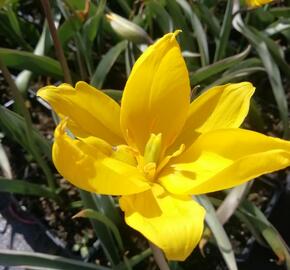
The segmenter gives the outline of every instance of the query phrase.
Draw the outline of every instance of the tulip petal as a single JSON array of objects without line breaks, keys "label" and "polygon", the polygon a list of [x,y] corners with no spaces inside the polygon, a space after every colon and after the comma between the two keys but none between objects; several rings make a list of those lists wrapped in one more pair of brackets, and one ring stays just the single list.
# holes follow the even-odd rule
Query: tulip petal
[{"label": "tulip petal", "polygon": [[258,7],[268,3],[273,2],[273,0],[246,0],[246,4],[250,7]]},{"label": "tulip petal", "polygon": [[163,147],[166,147],[172,143],[180,131],[185,121],[189,105],[190,87],[187,69],[178,44],[175,38],[176,33],[170,33],[163,37],[144,52],[135,64],[125,87],[122,100],[121,113],[121,127],[124,135],[129,145],[133,145],[143,154],[145,146],[151,134],[157,134],[162,133]]},{"label": "tulip petal", "polygon": [[212,192],[233,187],[264,174],[286,168],[290,165],[290,142],[283,140],[266,136],[255,132],[241,129],[227,129],[213,131],[200,136],[193,144],[188,151],[180,156],[175,160],[176,164],[172,164],[165,169],[160,176],[159,181],[169,192],[180,194],[199,194]]},{"label": "tulip petal", "polygon": [[108,146],[102,143],[103,142],[90,141],[74,139],[70,138],[65,132],[65,121],[62,121],[55,130],[55,141],[53,145],[53,161],[59,173],[70,182],[81,189],[101,194],[118,195],[127,195],[145,191],[150,188],[149,184],[137,168],[110,157],[108,154]]},{"label": "tulip petal", "polygon": [[204,208],[197,203],[189,196],[174,196],[169,194],[160,186],[155,184],[151,190],[139,194],[128,196],[122,196],[120,200],[121,209],[125,212],[125,220],[127,224],[142,233],[148,239],[157,246],[162,249],[169,260],[178,260],[183,261],[188,257],[198,243],[202,235],[205,212]]},{"label": "tulip petal", "polygon": [[182,130],[174,145],[178,146],[183,143],[188,147],[200,134],[217,129],[234,128],[238,128],[243,122],[249,111],[250,99],[253,94],[255,89],[251,83],[247,82],[241,82],[243,83],[228,84],[214,87],[208,90],[203,94],[201,95],[190,104],[189,114]]},{"label": "tulip petal", "polygon": [[67,117],[71,120],[68,126],[75,136],[84,136],[84,134],[91,136],[95,136],[109,142],[114,145],[124,142],[120,128],[119,120],[120,118],[120,106],[115,101],[105,94],[84,82],[77,82],[75,89],[71,86],[67,84],[63,84],[57,87],[53,86],[48,86],[39,90],[37,94],[51,105],[56,112],[62,116]]}]

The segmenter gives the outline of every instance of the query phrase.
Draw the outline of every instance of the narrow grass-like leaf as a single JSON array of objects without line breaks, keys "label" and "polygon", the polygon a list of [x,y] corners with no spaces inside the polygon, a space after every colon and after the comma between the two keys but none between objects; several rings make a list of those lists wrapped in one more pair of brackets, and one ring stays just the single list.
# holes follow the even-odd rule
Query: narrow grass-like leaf
[{"label": "narrow grass-like leaf", "polygon": [[263,33],[253,28],[251,28],[251,29],[256,36],[266,44],[272,56],[276,62],[280,67],[282,72],[287,76],[290,77],[290,66],[286,61],[283,52],[282,48],[275,42],[270,38],[268,37]]},{"label": "narrow grass-like leaf", "polygon": [[96,37],[98,33],[103,15],[106,5],[106,0],[102,0],[100,1],[99,1],[95,14],[88,19],[87,20],[83,26],[83,33],[86,40],[86,42],[87,46],[91,47],[93,42]]},{"label": "narrow grass-like leaf", "polygon": [[283,17],[290,18],[290,7],[274,7],[276,8],[272,8],[269,10],[271,14],[275,16],[280,18]]},{"label": "narrow grass-like leaf", "polygon": [[180,42],[182,50],[186,50],[190,51],[195,52],[196,50],[194,42],[192,42],[192,39],[189,34],[190,33],[190,29],[189,28],[185,17],[181,10],[180,6],[178,4],[175,0],[167,0],[166,2],[166,6],[169,14],[173,20],[175,28],[176,29],[181,29],[183,32],[179,34]]},{"label": "narrow grass-like leaf", "polygon": [[[107,258],[113,266],[115,266],[121,262],[120,251],[114,239],[110,229],[102,222],[90,218],[90,220],[96,234],[100,240],[102,246]],[[97,212],[101,210],[101,206],[98,205],[94,194],[87,192],[88,191],[79,190],[83,203],[85,208],[92,209]]]},{"label": "narrow grass-like leaf", "polygon": [[109,50],[103,57],[100,62],[91,79],[91,84],[96,87],[101,89],[108,73],[118,58],[120,54],[124,51],[127,45],[127,41],[121,41],[116,45]]},{"label": "narrow grass-like leaf", "polygon": [[26,268],[43,269],[49,269],[62,270],[66,269],[73,270],[109,270],[110,268],[105,267],[79,261],[75,260],[47,254],[34,252],[27,252],[11,250],[5,250],[0,250],[0,265],[5,266],[21,266]]},{"label": "narrow grass-like leaf", "polygon": [[118,3],[123,10],[126,14],[128,16],[130,16],[131,12],[131,10],[130,6],[126,0],[117,0]]},{"label": "narrow grass-like leaf", "polygon": [[76,15],[75,15],[68,18],[62,23],[58,29],[58,34],[62,47],[64,48],[66,47],[68,42],[75,36],[76,32],[78,32],[81,28],[82,24],[79,17]]},{"label": "narrow grass-like leaf", "polygon": [[7,192],[15,194],[28,195],[51,198],[51,199],[55,199],[57,198],[55,194],[48,188],[44,186],[37,184],[31,183],[25,180],[9,179],[1,177],[0,178],[0,192]]},{"label": "narrow grass-like leaf", "polygon": [[190,5],[189,5],[187,1],[183,0],[177,0],[177,2],[181,7],[191,23],[195,35],[197,40],[201,61],[202,66],[205,66],[209,64],[209,52],[207,40],[207,37],[203,27],[198,17],[194,12]]},{"label": "narrow grass-like leaf", "polygon": [[224,75],[229,74],[233,72],[249,68],[263,68],[263,66],[262,62],[259,58],[255,57],[251,57],[246,59],[226,70],[223,74]]},{"label": "narrow grass-like leaf", "polygon": [[217,47],[215,52],[214,61],[215,62],[219,60],[224,58],[226,51],[226,49],[228,45],[228,41],[231,29],[232,29],[232,16],[233,2],[232,0],[228,0],[222,26],[218,43],[217,42]]},{"label": "narrow grass-like leaf", "polygon": [[245,214],[251,219],[253,224],[259,229],[261,234],[262,234],[266,241],[275,253],[279,259],[279,263],[285,263],[288,269],[290,269],[290,252],[289,248],[273,225],[269,222],[265,215],[262,213],[260,209],[256,207],[253,203],[246,201],[241,205],[240,210]]},{"label": "narrow grass-like leaf", "polygon": [[200,4],[194,4],[192,5],[193,9],[197,12],[198,10],[200,14],[200,16],[208,27],[209,29],[214,38],[215,37],[217,41],[219,37],[219,35],[220,31],[221,33],[221,28],[219,22],[219,21],[213,13],[213,12],[210,11],[206,5]]},{"label": "narrow grass-like leaf", "polygon": [[19,43],[23,48],[29,51],[33,50],[32,49],[32,47],[27,43],[23,37],[19,22],[17,17],[13,9],[11,4],[7,4],[5,8],[5,13],[8,18],[10,25],[12,31]]},{"label": "narrow grass-like leaf", "polygon": [[219,249],[229,269],[230,270],[238,270],[232,246],[230,241],[224,229],[217,216],[214,208],[212,204],[206,196],[202,195],[196,197],[198,202],[205,207],[206,211],[206,215],[205,219],[207,224],[212,232],[216,240]]},{"label": "narrow grass-like leaf", "polygon": [[192,85],[195,85],[211,77],[212,76],[217,74],[237,64],[243,60],[249,53],[250,51],[250,47],[247,47],[244,51],[236,55],[226,58],[208,66],[202,68],[196,71],[192,74],[190,76],[190,80]]},{"label": "narrow grass-like leaf", "polygon": [[60,66],[59,62],[49,57],[36,55],[32,53],[11,49],[4,48],[0,48],[0,56],[2,60],[7,66],[15,69],[22,70],[26,69],[31,71],[36,74],[50,76],[59,79],[63,77],[63,73]]},{"label": "narrow grass-like leaf", "polygon": [[173,27],[173,23],[172,19],[168,13],[165,9],[159,2],[155,1],[147,1],[149,2],[145,2],[147,7],[148,8],[151,16],[154,15],[156,19],[156,22],[162,30],[164,34],[171,32],[174,30]]},{"label": "narrow grass-like leaf", "polygon": [[11,179],[12,177],[12,171],[9,160],[7,156],[6,152],[0,140],[0,167],[3,174],[5,178]]},{"label": "narrow grass-like leaf", "polygon": [[[44,55],[47,49],[46,47],[47,44],[51,45],[49,33],[47,26],[47,24],[44,24],[43,30],[41,35],[36,46],[34,50],[34,54],[37,55]],[[21,93],[25,93],[27,90],[29,86],[30,80],[33,74],[34,73],[28,70],[22,70],[17,76],[15,80],[15,83],[18,89]]]},{"label": "narrow grass-like leaf", "polygon": [[226,197],[218,208],[216,212],[216,214],[221,224],[225,224],[230,218],[234,213],[244,199],[249,189],[251,183],[249,182],[248,182],[241,185],[237,186],[230,190]]},{"label": "narrow grass-like leaf", "polygon": [[[2,106],[0,106],[0,126],[3,131],[9,138],[14,140],[27,150],[29,153],[30,151],[30,147],[25,136],[25,125],[26,125],[24,120],[23,117],[9,110]],[[49,160],[51,157],[51,149],[50,145],[46,139],[41,135],[39,133],[36,129],[33,129],[32,132],[33,136],[33,140],[37,145],[41,151],[42,155],[43,153]]]},{"label": "narrow grass-like leaf", "polygon": [[281,32],[290,28],[290,20],[288,19],[282,19],[284,20],[279,20],[268,26],[263,32],[267,34],[268,36],[272,36],[277,34]]},{"label": "narrow grass-like leaf", "polygon": [[105,224],[112,232],[121,251],[124,251],[124,247],[121,236],[118,229],[114,223],[106,216],[100,212],[95,211],[91,209],[85,209],[73,216],[73,218],[77,218],[81,217],[84,218],[88,218],[96,220]]},{"label": "narrow grass-like leaf", "polygon": [[105,93],[116,101],[119,102],[120,102],[122,97],[123,91],[119,90],[110,89],[106,89],[102,91]]},{"label": "narrow grass-like leaf", "polygon": [[224,73],[220,78],[209,84],[208,83],[204,89],[203,87],[203,91],[209,89],[214,86],[223,84],[228,83],[238,82],[242,80],[240,79],[247,78],[248,78],[248,76],[257,72],[264,72],[266,71],[265,68],[261,67],[255,67],[251,68],[247,68],[238,70],[231,72]]},{"label": "narrow grass-like leaf", "polygon": [[[233,25],[237,31],[241,32],[244,36],[248,38],[248,39],[254,47],[259,55],[262,62],[265,68],[270,82],[272,87],[273,94],[276,100],[283,125],[284,131],[284,137],[289,137],[290,132],[288,122],[288,107],[287,100],[283,86],[280,72],[278,67],[276,63],[271,55],[267,46],[266,42],[254,33],[249,27],[245,25],[240,14],[237,14],[233,21]],[[235,3],[235,8],[234,13],[239,7],[239,3],[237,0]]]}]

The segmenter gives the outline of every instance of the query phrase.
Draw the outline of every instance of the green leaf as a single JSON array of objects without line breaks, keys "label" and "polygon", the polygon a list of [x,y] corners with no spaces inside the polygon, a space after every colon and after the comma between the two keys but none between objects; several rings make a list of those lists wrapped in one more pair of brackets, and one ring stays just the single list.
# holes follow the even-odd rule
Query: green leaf
[{"label": "green leaf", "polygon": [[[29,152],[31,152],[29,144],[27,141],[25,134],[26,134],[25,130],[25,126],[26,124],[23,118],[17,114],[7,109],[3,106],[0,106],[0,127],[8,137],[14,140],[18,143]],[[36,129],[33,129],[33,136],[34,136],[33,140],[37,145],[40,149],[42,154],[44,154],[49,160],[51,157],[51,149],[50,145],[46,139],[42,136],[39,133]]]},{"label": "green leaf", "polygon": [[[108,259],[111,263],[114,266],[120,263],[121,259],[120,255],[120,251],[112,235],[111,231],[104,223],[94,219],[90,219],[91,222],[93,227],[96,234],[100,240],[104,251]],[[98,203],[98,202],[95,197],[95,194],[90,193],[86,191],[80,190],[79,190],[83,203],[84,207],[87,208],[92,209],[97,212],[101,211],[102,207]]]},{"label": "green leaf", "polygon": [[166,10],[159,2],[155,1],[147,1],[149,2],[145,2],[145,3],[148,8],[148,11],[152,17],[153,14],[156,21],[156,22],[162,30],[163,34],[165,34],[173,31],[173,23],[172,18],[171,18]]},{"label": "green leaf", "polygon": [[116,45],[109,50],[103,57],[100,62],[91,79],[91,84],[97,88],[102,88],[104,82],[108,73],[118,58],[120,54],[124,51],[127,45],[127,41],[121,41]]},{"label": "green leaf", "polygon": [[58,36],[62,45],[63,49],[64,48],[66,47],[68,42],[75,36],[76,32],[78,32],[81,28],[82,24],[79,17],[77,15],[73,15],[65,20],[60,26],[58,29]]},{"label": "green leaf", "polygon": [[240,81],[244,78],[248,78],[248,76],[257,72],[265,72],[265,68],[261,67],[254,67],[250,68],[246,68],[238,70],[232,71],[234,72],[229,72],[223,73],[223,75],[218,79],[207,85],[203,90],[204,91],[211,88],[212,87],[217,85],[221,85],[227,83],[239,82]]},{"label": "green leaf", "polygon": [[120,250],[124,252],[124,247],[122,239],[118,229],[114,223],[106,216],[100,212],[95,211],[91,209],[85,209],[74,215],[73,219],[74,218],[78,218],[80,217],[84,218],[88,218],[96,220],[105,224],[112,232],[115,238],[117,243],[119,246]]},{"label": "green leaf", "polygon": [[232,67],[240,62],[249,54],[250,50],[250,46],[249,46],[242,52],[236,55],[226,58],[208,66],[202,68],[196,71],[192,74],[190,76],[191,85],[196,85],[217,74],[231,67]]},{"label": "green leaf", "polygon": [[198,10],[200,14],[200,18],[202,18],[205,24],[208,26],[209,30],[213,36],[213,37],[218,38],[219,38],[219,34],[221,31],[219,23],[219,21],[213,13],[213,12],[210,11],[206,5],[198,4],[193,4],[193,9],[197,12]]},{"label": "green leaf", "polygon": [[276,8],[272,8],[269,10],[271,14],[277,17],[278,18],[284,17],[286,18],[290,18],[290,7],[274,7]]},{"label": "green leaf", "polygon": [[106,5],[106,0],[100,0],[98,4],[97,9],[94,15],[87,19],[87,20],[83,26],[83,31],[84,37],[86,40],[86,45],[90,47],[91,47],[93,42],[96,37],[100,27],[101,22]]},{"label": "green leaf", "polygon": [[256,36],[266,44],[272,56],[276,62],[280,67],[282,72],[288,77],[290,77],[290,68],[289,64],[285,61],[285,57],[283,53],[283,49],[275,42],[270,38],[268,37],[263,33],[253,28],[251,28],[251,29]]},{"label": "green leaf", "polygon": [[31,71],[36,74],[50,76],[59,79],[63,77],[63,73],[59,62],[49,57],[36,55],[32,53],[11,49],[4,48],[0,48],[0,56],[2,60],[5,64],[7,66],[15,69],[22,70],[26,69]]},{"label": "green leaf", "polygon": [[263,32],[270,36],[272,36],[284,31],[290,28],[290,20],[288,19],[282,19],[284,20],[279,20],[268,26]]},{"label": "green leaf", "polygon": [[205,219],[207,224],[211,230],[216,240],[219,249],[226,263],[229,270],[238,270],[236,262],[235,257],[231,243],[224,229],[217,216],[214,208],[212,204],[209,199],[205,196],[201,195],[196,197],[198,202],[205,207],[206,211],[206,215]]},{"label": "green leaf", "polygon": [[196,37],[201,58],[201,62],[202,66],[205,66],[209,64],[209,52],[207,40],[207,37],[203,27],[198,17],[194,12],[190,5],[189,5],[187,1],[183,0],[177,0],[178,5],[179,4],[190,21],[193,29],[194,29],[194,33]]},{"label": "green leaf", "polygon": [[26,180],[9,179],[1,177],[0,178],[0,192],[9,192],[15,194],[27,195],[31,195],[41,197],[45,197],[53,199],[57,198],[55,194],[48,188],[44,186],[37,184],[31,183]]},{"label": "green leaf", "polygon": [[120,102],[123,94],[123,91],[119,90],[109,89],[104,89],[106,90],[102,90],[102,91],[113,99],[118,102]]},{"label": "green leaf", "polygon": [[228,0],[223,22],[219,38],[217,45],[216,52],[215,50],[214,62],[224,58],[226,52],[226,48],[227,48],[229,42],[228,41],[229,37],[232,27],[232,14],[233,4],[233,0]]},{"label": "green leaf", "polygon": [[34,267],[38,267],[35,269],[53,269],[62,270],[66,269],[71,270],[109,270],[110,268],[105,267],[70,259],[57,256],[40,253],[34,252],[27,252],[11,250],[0,250],[0,265],[5,266],[19,266]]},{"label": "green leaf", "polygon": [[2,173],[6,178],[11,179],[12,177],[12,171],[9,160],[7,156],[6,152],[0,140],[0,166]]},{"label": "green leaf", "polygon": [[[49,31],[46,23],[44,26],[40,37],[36,46],[34,50],[34,54],[37,55],[44,55],[47,49],[46,46],[47,48],[46,44],[51,42]],[[21,93],[25,93],[27,90],[29,86],[30,80],[33,74],[31,71],[27,70],[22,70],[17,76],[15,80],[15,83],[18,89]]]},{"label": "green leaf", "polygon": [[251,221],[254,226],[258,229],[277,256],[279,260],[279,263],[286,263],[287,269],[290,269],[290,255],[289,248],[282,238],[278,231],[275,228],[268,220],[261,210],[252,203],[248,201],[244,201],[240,208],[241,212],[246,215]]},{"label": "green leaf", "polygon": [[287,98],[283,86],[280,71],[276,63],[270,53],[266,43],[260,36],[255,34],[249,27],[245,25],[240,14],[238,14],[233,21],[233,25],[237,31],[241,32],[244,36],[248,38],[248,39],[254,47],[259,55],[262,62],[265,68],[270,82],[272,87],[273,94],[276,100],[283,125],[284,129],[284,137],[289,137],[290,133],[288,122],[288,109]]},{"label": "green leaf", "polygon": [[174,23],[174,28],[177,29],[181,29],[183,32],[179,34],[180,43],[182,50],[187,50],[193,52],[197,51],[196,50],[194,42],[192,42],[192,38],[191,37],[189,28],[185,17],[179,5],[178,5],[177,1],[173,0],[166,0],[166,5],[168,12],[172,19]]}]

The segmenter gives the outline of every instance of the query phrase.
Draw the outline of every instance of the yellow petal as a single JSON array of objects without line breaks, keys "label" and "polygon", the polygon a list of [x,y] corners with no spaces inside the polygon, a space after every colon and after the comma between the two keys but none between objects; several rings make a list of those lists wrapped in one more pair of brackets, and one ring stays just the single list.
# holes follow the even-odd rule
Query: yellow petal
[{"label": "yellow petal", "polygon": [[184,123],[189,106],[190,87],[187,69],[178,44],[175,38],[176,33],[171,33],[166,35],[146,50],[136,62],[125,87],[122,100],[121,111],[121,127],[124,135],[127,139],[128,143],[137,147],[142,155],[144,152],[144,148],[151,134],[162,134],[163,148],[172,143],[178,134]]},{"label": "yellow petal", "polygon": [[249,112],[250,99],[254,92],[255,89],[250,82],[241,82],[243,83],[228,84],[214,87],[210,89],[193,101],[190,105],[189,113],[183,129],[175,143],[176,147],[183,143],[188,147],[200,134],[205,133],[212,130],[228,128],[238,128],[242,123]]},{"label": "yellow petal", "polygon": [[95,136],[111,143],[109,144],[121,144],[123,141],[119,123],[120,115],[120,106],[112,99],[100,91],[84,82],[77,82],[75,89],[71,86],[67,84],[63,84],[57,87],[53,86],[48,86],[39,90],[37,95],[49,102],[55,111],[62,116],[68,117],[71,121],[69,124],[69,128],[71,129],[75,136],[83,136],[83,132],[91,136]]},{"label": "yellow petal", "polygon": [[273,2],[273,0],[246,0],[246,4],[250,7],[258,7],[268,3]]},{"label": "yellow petal", "polygon": [[139,194],[128,196],[123,196],[120,200],[121,209],[125,212],[125,220],[127,224],[140,232],[148,239],[157,246],[162,249],[169,260],[178,260],[183,261],[190,255],[194,248],[198,243],[202,235],[205,212],[204,208],[194,201],[188,196],[174,196],[169,194],[160,185],[154,185],[153,189]]},{"label": "yellow petal", "polygon": [[199,194],[211,192],[229,188],[241,184],[258,176],[285,168],[290,165],[290,142],[283,140],[266,136],[255,132],[241,129],[226,129],[213,131],[200,136],[187,152],[177,158],[176,163],[165,169],[160,176],[159,180],[166,189],[173,193],[182,194]]},{"label": "yellow petal", "polygon": [[59,173],[70,182],[80,188],[89,191],[102,194],[119,195],[126,195],[141,192],[150,188],[150,186],[146,181],[146,180],[136,167],[123,163],[106,155],[107,151],[108,151],[107,146],[101,143],[100,148],[98,148],[99,143],[95,141],[93,145],[85,142],[85,140],[79,140],[70,138],[65,132],[65,123],[63,120],[55,131],[55,141],[53,145],[53,161]]}]

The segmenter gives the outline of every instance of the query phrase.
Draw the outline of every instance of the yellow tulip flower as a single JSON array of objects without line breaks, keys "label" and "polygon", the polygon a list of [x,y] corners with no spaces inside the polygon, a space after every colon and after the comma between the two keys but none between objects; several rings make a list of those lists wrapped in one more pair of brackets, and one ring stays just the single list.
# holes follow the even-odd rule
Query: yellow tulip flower
[{"label": "yellow tulip flower", "polygon": [[[251,131],[239,128],[248,112],[250,99],[255,90],[251,83],[246,82],[216,86],[206,92],[190,103],[190,86],[188,72],[178,44],[175,38],[177,32],[167,34],[146,50],[135,63],[124,90],[121,106],[107,95],[84,82],[78,82],[74,88],[66,83],[56,87],[50,85],[39,90],[38,95],[49,102],[62,119],[55,131],[55,140],[53,146],[53,161],[60,174],[77,187],[91,192],[121,196],[119,201],[121,209],[125,212],[125,220],[128,225],[140,232],[153,243],[163,250],[168,260],[185,260],[198,243],[202,235],[205,213],[205,209],[192,199],[192,195],[201,194],[229,188],[243,183],[265,173],[269,173],[287,167],[290,163],[290,142],[270,137]],[[68,135],[67,130],[73,133],[74,137]]]},{"label": "yellow tulip flower", "polygon": [[246,0],[246,4],[250,7],[258,7],[264,5],[268,3],[273,2],[273,0]]}]

